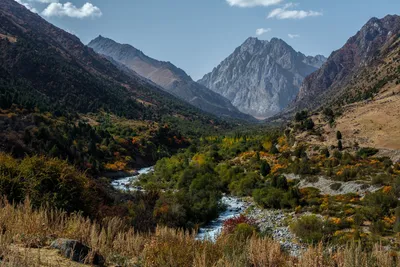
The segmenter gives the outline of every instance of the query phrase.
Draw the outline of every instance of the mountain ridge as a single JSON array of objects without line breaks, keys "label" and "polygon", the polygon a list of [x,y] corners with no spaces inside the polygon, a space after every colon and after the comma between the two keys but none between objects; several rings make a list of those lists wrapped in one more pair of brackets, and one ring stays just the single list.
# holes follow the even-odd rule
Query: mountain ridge
[{"label": "mountain ridge", "polygon": [[221,117],[228,117],[253,120],[250,116],[240,113],[228,100],[192,80],[190,76],[183,70],[177,67],[170,62],[159,61],[146,55],[140,50],[128,44],[120,44],[109,38],[104,37],[100,35],[87,45],[100,54],[113,58],[115,61],[124,65],[142,77],[153,82],[166,91],[196,107],[208,112]]},{"label": "mountain ridge", "polygon": [[[296,98],[282,114],[291,114],[296,111],[306,108],[313,109],[325,104],[335,102],[331,99],[335,99],[347,94],[361,94],[373,88],[352,88],[352,83],[359,80],[361,75],[369,79],[374,76],[372,67],[376,68],[381,65],[383,59],[387,56],[391,49],[395,49],[391,45],[395,44],[400,35],[400,17],[396,15],[388,15],[381,19],[374,17],[369,20],[354,36],[350,37],[342,47],[332,53],[325,64],[317,71],[307,77],[302,85]],[[367,72],[371,75],[362,75]]]}]

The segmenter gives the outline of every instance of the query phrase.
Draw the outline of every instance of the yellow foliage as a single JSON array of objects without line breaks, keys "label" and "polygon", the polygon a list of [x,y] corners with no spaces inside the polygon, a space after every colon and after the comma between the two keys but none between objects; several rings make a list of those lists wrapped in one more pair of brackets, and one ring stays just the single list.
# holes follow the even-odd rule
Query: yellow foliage
[{"label": "yellow foliage", "polygon": [[270,150],[272,146],[272,143],[269,139],[267,142],[266,140],[263,144],[264,149],[269,151]]},{"label": "yellow foliage", "polygon": [[339,225],[341,223],[341,219],[336,217],[332,217],[331,220],[334,224]]},{"label": "yellow foliage", "polygon": [[286,166],[280,164],[276,164],[272,167],[271,171],[274,175],[276,173],[280,170],[286,168]]},{"label": "yellow foliage", "polygon": [[394,215],[390,217],[386,216],[385,216],[383,220],[384,220],[384,222],[392,226],[396,221],[396,215],[395,217]]},{"label": "yellow foliage", "polygon": [[202,165],[204,165],[206,161],[206,156],[203,154],[197,153],[197,154],[193,156],[192,161],[193,164]]}]

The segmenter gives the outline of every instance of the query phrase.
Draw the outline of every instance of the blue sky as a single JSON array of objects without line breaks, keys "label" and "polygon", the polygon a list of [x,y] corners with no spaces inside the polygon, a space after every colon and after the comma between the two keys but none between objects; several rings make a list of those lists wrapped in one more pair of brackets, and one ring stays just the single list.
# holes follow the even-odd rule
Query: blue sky
[{"label": "blue sky", "polygon": [[400,0],[300,0],[296,1],[284,0],[68,0],[17,0],[41,15],[53,24],[75,34],[86,44],[100,34],[122,43],[129,43],[155,59],[169,61],[183,69],[196,80],[214,68],[248,37],[253,36],[268,40],[274,37],[282,38],[295,49],[307,55],[321,54],[328,56],[334,50],[339,48],[373,16],[380,18],[388,14],[400,14]]}]

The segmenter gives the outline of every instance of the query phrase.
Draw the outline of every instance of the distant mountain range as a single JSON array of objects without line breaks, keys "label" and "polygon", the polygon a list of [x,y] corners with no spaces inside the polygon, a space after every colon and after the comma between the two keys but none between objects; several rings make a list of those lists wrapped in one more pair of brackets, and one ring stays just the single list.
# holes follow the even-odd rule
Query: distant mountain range
[{"label": "distant mountain range", "polygon": [[181,69],[169,62],[162,62],[149,57],[141,51],[130,45],[118,43],[110,39],[99,36],[88,44],[89,47],[93,48],[96,52],[112,59],[112,61],[123,65],[140,76],[156,84],[166,91],[202,110],[219,116],[252,120],[251,116],[241,113],[231,104],[229,100],[200,84],[195,82]]},{"label": "distant mountain range", "polygon": [[282,110],[296,98],[300,87],[305,77],[317,70],[327,59],[323,56],[310,57],[296,51],[281,39],[274,38],[269,41],[263,41],[256,38],[249,38],[217,67],[210,73],[207,74],[198,82],[227,98],[242,112],[246,113],[258,118],[264,118],[272,116],[276,114]]}]

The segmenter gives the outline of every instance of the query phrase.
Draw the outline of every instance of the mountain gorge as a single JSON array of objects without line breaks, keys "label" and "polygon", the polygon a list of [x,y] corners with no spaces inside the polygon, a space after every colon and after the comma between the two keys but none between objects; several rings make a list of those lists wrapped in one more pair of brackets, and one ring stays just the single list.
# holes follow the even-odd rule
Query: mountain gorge
[{"label": "mountain gorge", "polygon": [[264,118],[272,116],[284,109],[290,102],[294,100],[305,77],[317,70],[326,60],[324,56],[308,57],[301,53],[296,51],[281,39],[274,38],[269,41],[263,41],[256,38],[249,38],[216,68],[211,73],[207,74],[198,82],[229,99],[233,105],[243,112],[259,118]]},{"label": "mountain gorge", "polygon": [[124,44],[120,44],[110,39],[99,36],[87,45],[92,48],[98,53],[109,57],[133,71],[142,77],[156,84],[166,91],[183,100],[207,112],[223,117],[247,119],[251,120],[251,117],[241,113],[225,98],[205,87],[193,81],[185,72],[169,62],[164,62],[156,60],[147,56],[141,51],[130,45]]}]

